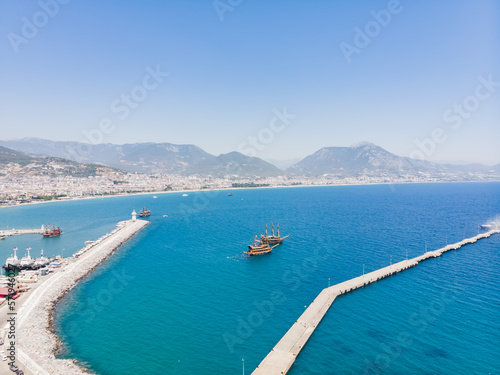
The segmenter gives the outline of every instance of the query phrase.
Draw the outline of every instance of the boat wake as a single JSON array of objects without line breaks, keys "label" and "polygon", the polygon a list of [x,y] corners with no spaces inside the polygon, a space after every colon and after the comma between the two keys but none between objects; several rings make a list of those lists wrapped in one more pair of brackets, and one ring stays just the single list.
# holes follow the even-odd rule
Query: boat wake
[{"label": "boat wake", "polygon": [[497,216],[489,220],[484,224],[481,224],[480,227],[484,229],[495,229],[500,228],[500,215],[497,215]]},{"label": "boat wake", "polygon": [[238,261],[246,258],[248,257],[244,254],[246,253],[240,253],[242,254],[233,255],[235,256],[230,256],[226,257],[226,259],[230,260],[234,260]]}]

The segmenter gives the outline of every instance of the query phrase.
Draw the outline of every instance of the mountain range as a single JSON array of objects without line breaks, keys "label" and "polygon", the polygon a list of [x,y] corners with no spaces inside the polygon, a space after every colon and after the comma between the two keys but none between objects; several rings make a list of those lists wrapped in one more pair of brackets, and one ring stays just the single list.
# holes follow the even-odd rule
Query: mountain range
[{"label": "mountain range", "polygon": [[228,175],[236,175],[242,177],[269,177],[282,175],[283,171],[271,164],[259,158],[246,156],[238,152],[232,152],[215,156],[194,145],[178,145],[167,143],[142,143],[118,145],[112,144],[98,144],[94,145],[76,142],[52,141],[36,138],[24,138],[16,141],[0,141],[0,145],[33,156],[47,156],[64,158],[81,163],[93,163],[133,172],[152,174],[158,173],[188,175],[194,174],[221,177]]},{"label": "mountain range", "polygon": [[112,172],[123,172],[106,166],[94,164],[83,164],[73,161],[57,157],[43,156],[36,157],[28,155],[24,153],[0,146],[0,170],[5,170],[10,165],[17,166],[16,171],[22,171],[22,174],[28,176],[39,176],[43,175],[54,176],[69,176],[80,177],[97,176]]},{"label": "mountain range", "polygon": [[343,177],[354,177],[364,175],[386,175],[395,176],[399,175],[438,174],[447,174],[454,173],[458,174],[477,173],[500,173],[500,164],[493,167],[477,164],[460,165],[440,164],[395,155],[380,147],[370,143],[365,142],[349,147],[325,147],[288,168],[286,173],[308,176],[318,176],[328,174]]},{"label": "mountain range", "polygon": [[94,145],[76,142],[53,141],[36,138],[25,138],[17,140],[0,141],[0,145],[19,152],[9,156],[13,159],[25,160],[26,156],[37,157],[41,156],[63,158],[76,162],[87,164],[91,163],[127,171],[154,174],[158,173],[188,175],[201,175],[219,177],[230,175],[234,176],[255,178],[285,175],[316,177],[326,175],[342,177],[378,176],[397,177],[403,175],[421,176],[423,174],[438,176],[442,174],[455,174],[463,179],[477,174],[500,175],[500,164],[492,167],[479,164],[457,165],[432,163],[395,155],[376,145],[369,143],[362,143],[349,147],[325,147],[283,170],[268,162],[256,157],[250,157],[237,152],[232,152],[215,156],[194,145],[179,145],[168,143],[140,143],[119,145],[111,144],[98,144]]}]

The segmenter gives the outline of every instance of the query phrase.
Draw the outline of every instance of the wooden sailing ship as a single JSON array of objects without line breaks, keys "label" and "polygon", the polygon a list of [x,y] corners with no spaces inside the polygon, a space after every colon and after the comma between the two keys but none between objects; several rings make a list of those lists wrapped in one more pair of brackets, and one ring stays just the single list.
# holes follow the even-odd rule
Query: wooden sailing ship
[{"label": "wooden sailing ship", "polygon": [[46,228],[45,227],[42,233],[43,238],[54,237],[60,236],[63,233],[61,229],[58,227],[56,228],[54,224],[52,228],[49,227],[50,223]]},{"label": "wooden sailing ship", "polygon": [[268,244],[281,244],[289,235],[282,237],[280,236],[279,227],[279,222],[277,225],[277,233],[275,236],[274,231],[274,226],[272,223],[272,229],[271,236],[268,235],[268,234],[267,223],[266,225],[266,229],[265,234],[266,235],[261,237],[261,243]]},{"label": "wooden sailing ship", "polygon": [[150,210],[145,207],[143,207],[142,211],[137,215],[141,217],[146,217],[150,216],[151,213]]},{"label": "wooden sailing ship", "polygon": [[275,236],[274,230],[274,226],[272,223],[272,228],[271,235],[268,235],[268,229],[266,224],[265,236],[261,234],[259,241],[257,238],[257,234],[254,238],[254,242],[253,245],[248,245],[248,250],[245,254],[249,256],[265,254],[269,253],[276,247],[283,242],[283,240],[290,236],[281,237],[279,231],[279,223],[277,226],[277,232]]},{"label": "wooden sailing ship", "polygon": [[248,250],[245,254],[248,256],[260,255],[270,253],[275,247],[279,245],[279,244],[272,246],[271,247],[269,243],[264,243],[262,242],[262,238],[264,238],[265,237],[261,235],[261,240],[257,240],[257,234],[254,239],[254,241],[253,245],[248,245]]}]

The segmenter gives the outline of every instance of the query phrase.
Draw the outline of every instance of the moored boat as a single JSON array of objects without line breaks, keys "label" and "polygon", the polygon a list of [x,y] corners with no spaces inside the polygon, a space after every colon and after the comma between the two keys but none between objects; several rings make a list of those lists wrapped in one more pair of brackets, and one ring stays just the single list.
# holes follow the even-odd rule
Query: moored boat
[{"label": "moored boat", "polygon": [[18,266],[21,269],[29,269],[33,267],[35,262],[33,258],[30,256],[30,252],[31,248],[29,246],[27,249],[27,255],[22,258],[21,259]]},{"label": "moored boat", "polygon": [[41,251],[41,256],[35,260],[34,264],[34,268],[41,268],[49,264],[50,262],[50,260],[43,255],[43,248]]},{"label": "moored boat", "polygon": [[7,259],[3,267],[4,269],[11,268],[17,268],[19,264],[19,260],[16,253],[17,253],[18,248],[16,247],[14,247],[13,252],[14,250],[14,254],[7,258]]}]

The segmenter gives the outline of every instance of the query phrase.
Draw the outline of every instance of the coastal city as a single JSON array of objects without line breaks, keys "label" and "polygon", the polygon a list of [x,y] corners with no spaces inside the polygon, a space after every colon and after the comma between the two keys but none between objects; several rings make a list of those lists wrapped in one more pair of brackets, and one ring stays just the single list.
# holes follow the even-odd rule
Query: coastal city
[{"label": "coastal city", "polygon": [[473,181],[496,181],[500,179],[500,174],[495,171],[464,174],[453,172],[447,172],[411,174],[365,174],[354,177],[347,177],[331,174],[327,174],[317,177],[287,175],[272,177],[242,177],[235,175],[229,175],[222,177],[195,175],[190,176],[170,174],[145,174],[116,171],[103,172],[101,176],[90,176],[86,177],[39,175],[30,176],[22,173],[17,173],[14,165],[7,165],[0,169],[0,206],[10,206],[25,203],[33,203],[54,200],[65,200],[119,195],[197,190],[228,189],[246,187],[322,186],[331,185],[386,184]]}]

